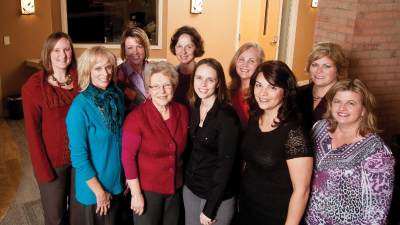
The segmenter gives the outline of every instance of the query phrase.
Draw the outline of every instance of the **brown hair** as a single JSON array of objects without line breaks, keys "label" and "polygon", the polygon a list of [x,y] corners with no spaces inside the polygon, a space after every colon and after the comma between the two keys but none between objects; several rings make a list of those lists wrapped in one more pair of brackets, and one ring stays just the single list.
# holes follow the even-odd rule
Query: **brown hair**
[{"label": "brown hair", "polygon": [[114,54],[108,49],[104,47],[100,46],[94,46],[94,47],[87,49],[83,52],[79,58],[78,65],[78,82],[79,86],[81,89],[81,91],[83,91],[89,86],[90,82],[91,74],[91,70],[96,63],[96,59],[99,57],[105,57],[112,66],[112,77],[114,77],[116,70],[117,65],[116,62],[116,58]]},{"label": "brown hair", "polygon": [[256,43],[250,42],[244,44],[237,50],[230,63],[229,70],[229,75],[231,78],[231,82],[229,88],[231,96],[232,95],[234,95],[238,89],[239,90],[241,87],[241,80],[236,70],[236,63],[240,55],[247,50],[253,48],[257,50],[257,59],[259,64],[261,64],[264,60],[265,55],[264,51],[261,46]]},{"label": "brown hair", "polygon": [[325,117],[328,121],[330,125],[329,132],[334,132],[338,126],[338,122],[333,118],[332,111],[332,102],[336,94],[341,91],[351,91],[360,94],[363,107],[365,111],[360,124],[359,130],[360,136],[365,136],[370,133],[374,133],[378,132],[377,127],[377,120],[375,115],[373,111],[374,111],[376,104],[375,99],[373,95],[362,81],[358,79],[348,80],[339,81],[332,86],[326,95],[326,97],[328,104],[328,108]]},{"label": "brown hair", "polygon": [[342,77],[346,76],[348,63],[342,48],[341,46],[335,43],[329,42],[319,42],[314,45],[313,49],[309,55],[306,67],[306,71],[310,73],[310,67],[313,62],[322,58],[326,56],[327,57],[332,60],[337,70],[337,76]]},{"label": "brown hair", "polygon": [[[216,59],[212,58],[205,58],[201,60],[200,60],[196,65],[194,74],[196,74],[196,70],[202,65],[206,65],[210,67],[214,70],[216,71],[217,77],[217,86],[215,91],[216,97],[216,101],[220,104],[226,104],[229,100],[227,88],[225,78],[224,71],[222,66]],[[197,101],[198,103],[199,99],[199,98],[195,92],[194,87],[194,81],[195,75],[193,75],[192,77],[191,75],[190,87],[188,92],[188,96],[189,102],[192,107],[194,107]]]},{"label": "brown hair", "polygon": [[77,63],[74,50],[72,43],[72,41],[69,35],[63,32],[55,32],[51,34],[50,34],[44,43],[41,52],[41,65],[44,71],[48,74],[53,74],[53,70],[51,62],[51,57],[50,55],[58,41],[63,38],[67,39],[70,45],[72,52],[71,58],[71,62],[68,66],[67,68],[68,72],[71,69],[76,67]]},{"label": "brown hair", "polygon": [[191,39],[195,46],[194,57],[199,57],[203,55],[204,53],[204,43],[202,37],[194,27],[187,26],[183,26],[179,28],[175,31],[175,32],[171,38],[170,46],[170,50],[175,56],[176,54],[175,47],[178,41],[179,37],[183,34],[188,34],[191,38]]},{"label": "brown hair", "polygon": [[125,43],[127,38],[130,37],[135,38],[138,42],[140,44],[144,47],[145,51],[145,59],[148,59],[149,57],[150,46],[150,42],[147,35],[145,31],[138,27],[134,27],[130,28],[127,28],[123,33],[121,39],[121,57],[123,61],[126,57],[125,52]]}]

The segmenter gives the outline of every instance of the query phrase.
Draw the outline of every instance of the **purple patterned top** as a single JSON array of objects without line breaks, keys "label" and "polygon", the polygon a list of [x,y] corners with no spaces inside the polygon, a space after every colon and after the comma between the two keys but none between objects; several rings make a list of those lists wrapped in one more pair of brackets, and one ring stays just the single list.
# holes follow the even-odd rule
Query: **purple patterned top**
[{"label": "purple patterned top", "polygon": [[312,132],[312,136],[314,144],[315,157],[314,174],[312,185],[311,196],[306,216],[306,222],[311,225],[322,224],[338,224],[342,225],[351,224],[385,224],[391,201],[394,181],[394,159],[390,150],[378,135],[371,134],[359,141],[351,144],[347,144],[335,149],[331,149],[331,138],[328,131],[328,120],[320,120],[314,126]]}]

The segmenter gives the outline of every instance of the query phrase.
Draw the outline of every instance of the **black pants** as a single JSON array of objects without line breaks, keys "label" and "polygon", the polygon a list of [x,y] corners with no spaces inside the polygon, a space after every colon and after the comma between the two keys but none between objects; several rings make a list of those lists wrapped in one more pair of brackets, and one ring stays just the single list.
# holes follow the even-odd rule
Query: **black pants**
[{"label": "black pants", "polygon": [[181,196],[180,191],[172,195],[165,195],[157,193],[151,192],[144,192],[143,195],[145,203],[144,212],[141,216],[134,214],[134,224],[137,225],[178,225],[181,203]]},{"label": "black pants", "polygon": [[70,217],[73,217],[76,211],[75,208],[75,203],[72,197],[72,191],[73,183],[71,177],[71,164],[60,168],[55,168],[56,178],[54,181],[48,182],[38,182],[39,189],[44,213],[45,225],[65,225],[69,224]]},{"label": "black pants", "polygon": [[112,196],[110,209],[109,210],[107,214],[107,215],[100,216],[99,214],[96,214],[96,210],[97,206],[96,204],[87,206],[82,204],[81,205],[78,201],[79,216],[75,218],[74,223],[71,223],[71,225],[116,225],[117,217],[117,213],[121,199],[121,195],[114,195],[116,196]]},{"label": "black pants", "polygon": [[133,225],[133,212],[130,207],[131,203],[131,195],[129,191],[128,192],[126,195],[122,195],[121,198],[117,214],[117,223],[115,224],[122,225]]}]

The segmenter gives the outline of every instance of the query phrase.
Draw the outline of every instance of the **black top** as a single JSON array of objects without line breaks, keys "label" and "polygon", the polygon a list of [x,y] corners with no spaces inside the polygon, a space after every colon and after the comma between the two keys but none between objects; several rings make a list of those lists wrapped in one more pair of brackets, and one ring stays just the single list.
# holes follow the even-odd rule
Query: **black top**
[{"label": "black top", "polygon": [[179,75],[179,82],[177,87],[175,91],[174,97],[174,101],[183,104],[187,106],[189,106],[189,101],[188,103],[187,95],[190,85],[191,74],[184,74],[179,71],[179,67],[177,70]]},{"label": "black top", "polygon": [[319,120],[323,119],[323,115],[324,115],[327,109],[327,101],[324,95],[320,102],[314,110],[313,107],[313,83],[306,85],[299,88],[298,93],[298,102],[299,108],[302,114],[304,122],[304,126],[308,133],[309,132],[310,132],[313,125]]},{"label": "black top", "polygon": [[233,108],[229,105],[221,105],[215,102],[213,106],[209,111],[203,123],[203,127],[199,127],[200,117],[199,104],[192,110],[189,128],[189,142],[188,149],[190,152],[190,156],[185,173],[185,185],[196,195],[201,198],[206,199],[206,203],[202,211],[206,216],[212,219],[214,218],[221,202],[234,196],[236,187],[234,179],[233,170],[235,164],[235,158],[237,151],[239,137],[240,121]]},{"label": "black top", "polygon": [[292,192],[292,184],[286,160],[301,157],[312,157],[312,150],[309,144],[309,139],[304,130],[298,123],[292,120],[284,124],[269,132],[262,132],[259,127],[257,120],[251,118],[245,133],[241,148],[245,163],[246,163],[241,182],[240,202],[239,206],[240,224],[246,225],[250,224],[255,225],[259,224],[280,225],[285,224],[289,202]]}]

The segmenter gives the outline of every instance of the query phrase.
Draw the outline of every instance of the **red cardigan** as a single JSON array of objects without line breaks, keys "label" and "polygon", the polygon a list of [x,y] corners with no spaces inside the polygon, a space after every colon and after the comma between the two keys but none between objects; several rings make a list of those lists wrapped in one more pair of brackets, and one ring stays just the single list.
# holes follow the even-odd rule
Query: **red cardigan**
[{"label": "red cardigan", "polygon": [[70,91],[57,87],[51,86],[47,81],[47,76],[44,71],[40,71],[32,75],[22,87],[22,92],[23,106],[26,134],[32,163],[36,178],[40,182],[49,182],[55,179],[54,167],[55,168],[70,164],[70,159],[68,145],[68,139],[65,121],[68,110],[73,99],[79,92],[77,80],[77,74],[76,70],[69,71],[72,76],[74,88]]},{"label": "red cardigan", "polygon": [[162,119],[161,115],[155,107],[151,100],[148,100],[133,110],[126,118],[123,129],[122,142],[122,161],[125,173],[127,179],[132,179],[139,178],[141,189],[145,191],[166,194],[174,194],[177,188],[182,187],[182,161],[181,156],[186,146],[188,127],[188,113],[186,107],[178,103],[172,102],[169,107],[170,113],[170,117],[167,122]]}]

